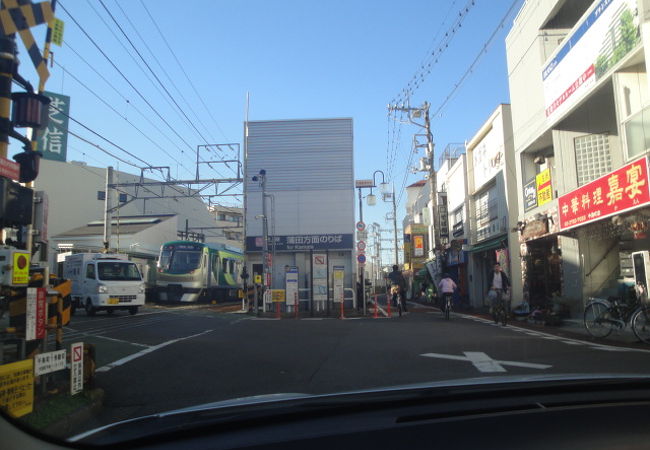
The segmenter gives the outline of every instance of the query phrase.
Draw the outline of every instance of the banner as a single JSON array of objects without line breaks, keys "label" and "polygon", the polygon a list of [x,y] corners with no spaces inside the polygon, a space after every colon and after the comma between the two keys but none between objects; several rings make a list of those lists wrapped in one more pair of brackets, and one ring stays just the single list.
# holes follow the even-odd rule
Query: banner
[{"label": "banner", "polygon": [[46,129],[37,131],[37,147],[35,150],[42,152],[44,159],[66,162],[67,158],[67,148],[68,128],[70,108],[70,97],[60,94],[45,91],[43,94],[49,97],[51,101],[49,107],[49,122]]}]

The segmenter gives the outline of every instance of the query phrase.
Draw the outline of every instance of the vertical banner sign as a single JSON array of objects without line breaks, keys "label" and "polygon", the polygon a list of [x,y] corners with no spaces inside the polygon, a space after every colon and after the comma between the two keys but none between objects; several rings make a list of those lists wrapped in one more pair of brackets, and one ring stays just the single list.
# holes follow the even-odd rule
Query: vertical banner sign
[{"label": "vertical banner sign", "polygon": [[536,179],[533,179],[524,185],[523,191],[524,199],[524,207],[525,213],[537,207],[538,205],[537,192],[536,183]]},{"label": "vertical banner sign", "polygon": [[285,284],[286,292],[286,304],[289,306],[297,305],[299,301],[298,280],[298,267],[290,267],[286,272]]},{"label": "vertical banner sign", "polygon": [[313,259],[313,266],[312,281],[314,301],[327,301],[328,292],[327,267],[327,256],[325,253],[319,254],[314,253],[312,257]]},{"label": "vertical banner sign", "polygon": [[12,417],[20,417],[32,412],[33,408],[33,391],[34,387],[33,376],[33,360],[29,359],[8,364],[0,365],[0,408],[5,409]]},{"label": "vertical banner sign", "polygon": [[25,338],[27,341],[39,339],[43,339],[45,337],[46,315],[47,308],[46,299],[46,288],[27,288],[26,309],[26,327]]},{"label": "vertical banner sign", "polygon": [[67,158],[67,148],[68,128],[70,108],[70,97],[60,94],[45,91],[44,94],[50,98],[49,113],[49,121],[46,129],[38,131],[37,144],[36,150],[41,151],[44,159],[66,162]]},{"label": "vertical banner sign", "polygon": [[83,342],[71,344],[70,359],[71,359],[70,382],[70,391],[71,395],[75,395],[83,390]]},{"label": "vertical banner sign", "polygon": [[550,169],[545,169],[545,170],[536,175],[536,186],[537,206],[541,206],[551,201],[552,199],[552,193],[551,176]]},{"label": "vertical banner sign", "polygon": [[414,238],[413,239],[414,257],[420,257],[424,256],[424,236],[422,235],[416,235],[412,237]]},{"label": "vertical banner sign", "polygon": [[333,266],[333,301],[337,303],[344,301],[344,282],[345,270],[344,266]]}]

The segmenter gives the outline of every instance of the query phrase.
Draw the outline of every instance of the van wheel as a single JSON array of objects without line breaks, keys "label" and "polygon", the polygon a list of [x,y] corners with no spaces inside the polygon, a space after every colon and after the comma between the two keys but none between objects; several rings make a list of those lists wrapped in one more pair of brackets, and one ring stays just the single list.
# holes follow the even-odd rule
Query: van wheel
[{"label": "van wheel", "polygon": [[138,307],[136,306],[129,308],[129,313],[130,315],[134,315],[137,314],[138,310]]},{"label": "van wheel", "polygon": [[91,300],[89,299],[88,298],[85,305],[85,309],[87,316],[94,316],[96,313],[96,309],[92,304]]}]

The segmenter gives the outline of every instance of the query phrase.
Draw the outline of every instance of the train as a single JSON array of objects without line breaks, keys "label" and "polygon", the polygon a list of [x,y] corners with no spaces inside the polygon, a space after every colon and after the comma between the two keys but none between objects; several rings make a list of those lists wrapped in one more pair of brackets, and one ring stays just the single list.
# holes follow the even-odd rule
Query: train
[{"label": "train", "polygon": [[238,298],[238,291],[243,288],[243,281],[241,277],[244,260],[243,251],[237,248],[223,244],[204,243],[189,241],[173,241],[162,244],[155,276],[155,296],[157,301],[161,303],[194,303],[201,302],[218,303],[234,301]]}]

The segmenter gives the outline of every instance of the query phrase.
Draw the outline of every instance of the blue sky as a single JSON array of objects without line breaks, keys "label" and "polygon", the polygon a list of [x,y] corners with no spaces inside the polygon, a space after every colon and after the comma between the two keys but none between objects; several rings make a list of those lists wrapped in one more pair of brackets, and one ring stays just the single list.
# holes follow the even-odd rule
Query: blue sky
[{"label": "blue sky", "polygon": [[[134,62],[139,59],[98,0],[61,0],[55,15],[65,21],[64,47],[53,46],[55,64],[46,90],[71,95],[71,116],[153,165],[172,165],[172,175],[180,178],[193,176],[193,147],[206,141],[213,142],[241,142],[247,92],[250,92],[250,120],[301,118],[346,117],[354,118],[355,178],[369,178],[376,169],[392,174],[398,190],[402,186],[413,133],[420,132],[415,126],[401,125],[399,145],[391,143],[386,105],[403,89],[432,49],[436,49],[462,9],[470,4],[461,26],[410,100],[413,107],[428,100],[436,111],[458,82],[514,2],[507,0],[464,0],[372,1],[253,0],[239,1],[189,0],[182,2],[167,0],[102,0],[158,76],[201,133],[202,138],[175,109],[145,67]],[[449,143],[462,142],[471,137],[499,103],[509,102],[504,39],[523,0],[519,0],[490,47],[440,115],[431,120],[438,152]],[[70,136],[67,160],[81,160],[96,166],[118,165],[115,159]],[[71,14],[136,87],[186,142],[182,142],[149,108],[85,36],[61,6]],[[146,6],[208,108],[208,114],[142,5]],[[388,205],[363,208],[366,222],[376,221],[383,224]],[[133,159],[73,123],[71,129],[126,159]],[[37,83],[29,59],[21,45],[21,73]],[[115,113],[72,78],[72,74],[93,90],[121,115]],[[395,166],[387,167],[387,147],[396,149]],[[33,30],[37,41],[42,44],[45,34],[42,26]],[[110,85],[79,58],[75,51],[109,81]],[[124,121],[124,116],[148,136],[149,140]],[[159,61],[176,85],[172,85],[158,65]],[[407,185],[419,179],[419,175],[407,175]],[[120,170],[136,171],[119,162]],[[13,144],[9,153],[18,152],[19,145]]]}]

